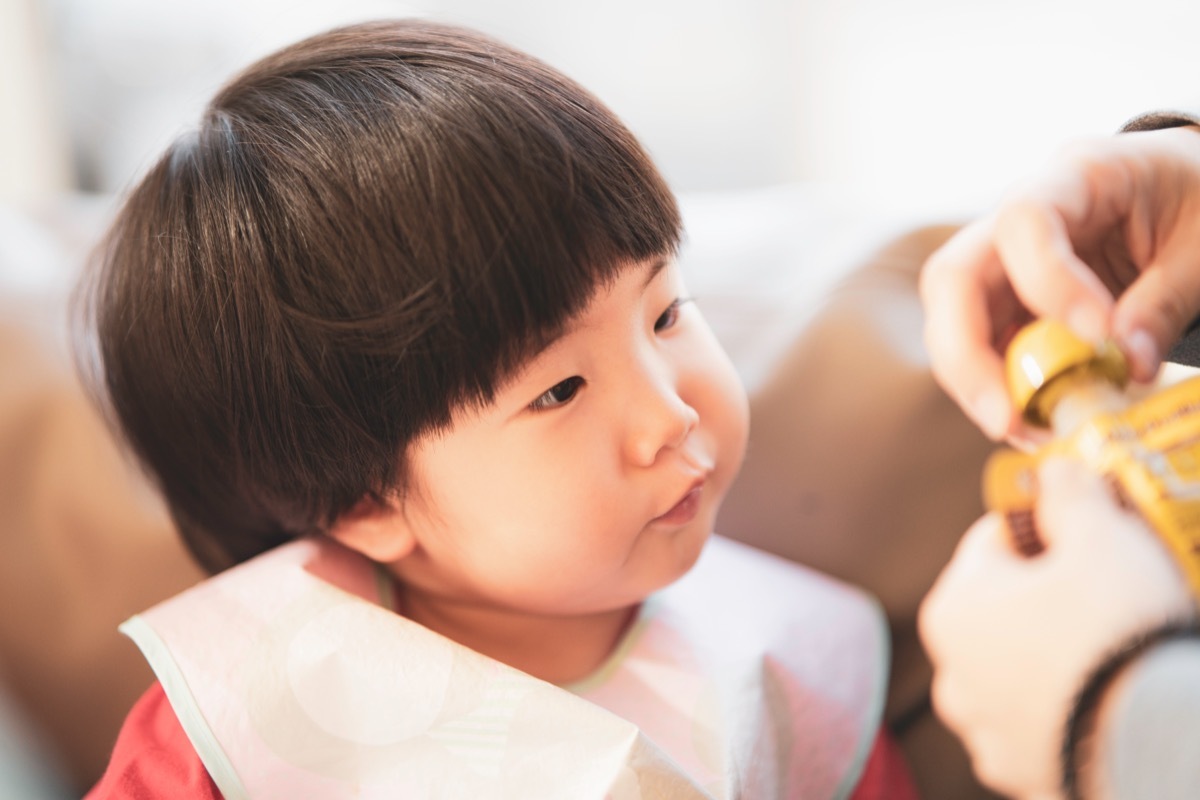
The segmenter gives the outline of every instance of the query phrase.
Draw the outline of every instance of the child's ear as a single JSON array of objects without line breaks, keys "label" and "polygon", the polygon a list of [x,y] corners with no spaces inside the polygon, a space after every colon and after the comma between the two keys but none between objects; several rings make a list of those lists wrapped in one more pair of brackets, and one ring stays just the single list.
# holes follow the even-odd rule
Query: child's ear
[{"label": "child's ear", "polygon": [[379,563],[391,563],[408,555],[415,547],[415,540],[405,517],[398,505],[387,500],[368,495],[359,500],[353,507],[339,516],[329,528],[329,534],[333,539]]}]

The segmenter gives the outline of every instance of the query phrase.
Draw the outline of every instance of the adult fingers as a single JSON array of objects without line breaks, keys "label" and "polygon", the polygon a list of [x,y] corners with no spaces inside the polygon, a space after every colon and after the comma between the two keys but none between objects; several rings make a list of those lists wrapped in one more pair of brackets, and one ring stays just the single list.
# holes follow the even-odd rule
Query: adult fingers
[{"label": "adult fingers", "polygon": [[1129,360],[1133,379],[1146,382],[1154,377],[1164,355],[1186,329],[1200,308],[1200,264],[1186,269],[1169,272],[1162,268],[1149,269],[1140,276],[1121,297],[1114,315],[1113,332],[1118,344]]},{"label": "adult fingers", "polygon": [[970,691],[964,691],[952,677],[947,677],[944,672],[937,670],[933,676],[930,688],[930,702],[937,717],[961,739],[968,750],[972,750],[969,739],[970,729],[966,723],[967,715],[966,708],[971,698]]},{"label": "adult fingers", "polygon": [[1076,459],[1063,457],[1053,457],[1045,460],[1038,472],[1039,488],[1037,506],[1035,511],[1037,528],[1048,549],[1057,545],[1065,545],[1081,538],[1100,536],[1122,516],[1129,513],[1120,507],[1111,489],[1104,479]]},{"label": "adult fingers", "polygon": [[[1078,334],[1091,341],[1099,341],[1107,334],[1113,298],[1100,279],[1075,252],[1075,243],[1060,210],[1054,202],[1031,196],[1008,204],[997,215],[995,245],[1014,289],[1023,304],[1037,316],[1062,319]],[[1076,190],[1063,188],[1064,194]]]},{"label": "adult fingers", "polygon": [[933,663],[938,664],[947,648],[958,646],[959,640],[975,623],[962,600],[962,592],[970,593],[979,588],[978,576],[1002,568],[1019,558],[1009,542],[1004,520],[999,514],[981,516],[961,538],[952,557],[920,605],[917,622],[919,635]]},{"label": "adult fingers", "polygon": [[935,378],[971,419],[993,439],[1002,438],[1013,426],[1015,416],[1006,392],[1002,359],[992,346],[996,334],[991,295],[1004,289],[1003,268],[992,245],[992,220],[983,219],[965,227],[930,257],[922,269],[920,287],[925,316],[925,340]]}]

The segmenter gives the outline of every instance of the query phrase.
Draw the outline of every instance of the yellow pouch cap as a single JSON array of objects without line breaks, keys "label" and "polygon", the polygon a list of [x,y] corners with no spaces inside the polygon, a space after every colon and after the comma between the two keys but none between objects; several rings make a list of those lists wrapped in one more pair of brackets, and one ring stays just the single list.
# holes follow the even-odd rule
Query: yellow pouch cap
[{"label": "yellow pouch cap", "polygon": [[[1066,435],[1062,434],[1033,454],[1001,449],[985,465],[983,493],[988,509],[1005,515],[1016,549],[1030,556],[1043,549],[1032,517],[1038,494],[1037,471],[1042,460],[1051,454],[1077,458],[1095,472],[1108,478],[1121,503],[1138,511],[1170,551],[1187,578],[1195,595],[1200,599],[1200,377],[1163,387],[1121,410],[1097,413]],[[1080,339],[1062,323],[1039,319],[1014,336],[1005,358],[1010,398],[1029,423],[1050,428],[1050,416],[1061,399],[1078,390],[1085,391],[1099,379],[1122,387],[1129,381],[1126,361],[1114,344],[1094,346]]]},{"label": "yellow pouch cap", "polygon": [[1102,377],[1121,388],[1128,383],[1128,365],[1121,351],[1109,341],[1098,347],[1081,339],[1063,323],[1043,318],[1023,327],[1010,343],[1005,359],[1009,394],[1014,405],[1030,425],[1049,428],[1051,411],[1064,392],[1069,391],[1076,382],[1071,377],[1087,378]]}]

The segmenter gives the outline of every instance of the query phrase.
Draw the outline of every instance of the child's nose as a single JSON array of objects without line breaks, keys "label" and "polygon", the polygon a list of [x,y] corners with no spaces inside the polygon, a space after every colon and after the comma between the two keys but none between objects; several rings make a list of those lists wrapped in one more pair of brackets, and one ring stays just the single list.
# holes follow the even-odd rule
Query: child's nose
[{"label": "child's nose", "polygon": [[662,451],[680,447],[699,422],[699,413],[682,398],[671,381],[647,382],[642,391],[634,397],[628,412],[629,430],[627,445],[630,459],[639,466],[650,466],[654,464]]}]

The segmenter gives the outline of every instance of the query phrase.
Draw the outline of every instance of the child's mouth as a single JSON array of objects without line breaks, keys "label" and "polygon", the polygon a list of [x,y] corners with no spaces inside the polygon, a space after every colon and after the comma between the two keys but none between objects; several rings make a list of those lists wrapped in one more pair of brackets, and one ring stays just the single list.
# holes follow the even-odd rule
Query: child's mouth
[{"label": "child's mouth", "polygon": [[700,480],[668,511],[652,520],[652,523],[667,525],[680,525],[688,523],[695,517],[699,510],[703,492],[704,482]]}]

